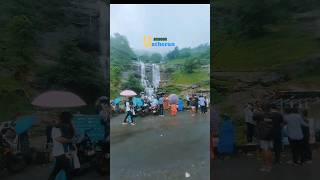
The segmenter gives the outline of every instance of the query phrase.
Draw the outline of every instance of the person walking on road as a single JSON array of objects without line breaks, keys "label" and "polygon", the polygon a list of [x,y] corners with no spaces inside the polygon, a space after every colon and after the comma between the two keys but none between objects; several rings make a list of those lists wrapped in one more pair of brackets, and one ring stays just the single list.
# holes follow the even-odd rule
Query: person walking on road
[{"label": "person walking on road", "polygon": [[125,102],[125,106],[126,112],[127,113],[124,120],[123,124],[128,124],[128,118],[130,118],[130,124],[135,125],[134,121],[133,120],[133,106],[132,99],[130,98]]},{"label": "person walking on road", "polygon": [[[69,126],[70,122],[67,122],[71,119],[69,118],[64,118],[67,117],[67,113],[63,112],[65,113],[62,113],[56,124],[52,129],[52,139],[53,143],[52,154],[55,159],[55,164],[53,170],[50,175],[48,179],[49,180],[55,180],[56,177],[61,170],[65,171],[66,180],[70,180],[72,179],[71,174],[71,169],[72,169],[71,165],[71,161],[67,156],[67,152],[66,154],[65,147],[69,145],[68,144],[72,143],[72,138],[66,138],[65,130],[61,127]],[[73,130],[72,129],[69,133],[73,133],[71,131],[75,131]]]}]

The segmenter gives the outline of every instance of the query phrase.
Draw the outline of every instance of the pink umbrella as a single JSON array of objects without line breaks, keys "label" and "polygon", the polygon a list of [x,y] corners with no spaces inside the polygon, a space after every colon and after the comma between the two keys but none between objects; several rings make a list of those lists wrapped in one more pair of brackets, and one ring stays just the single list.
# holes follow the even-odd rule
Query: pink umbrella
[{"label": "pink umbrella", "polygon": [[120,93],[121,96],[132,97],[137,95],[134,91],[130,90],[125,90]]},{"label": "pink umbrella", "polygon": [[177,104],[178,102],[178,96],[176,94],[172,94],[169,96],[169,100],[170,104]]},{"label": "pink umbrella", "polygon": [[64,91],[49,91],[41,94],[33,100],[31,104],[37,106],[47,108],[62,108],[77,107],[86,105],[86,104],[80,97],[73,93]]}]

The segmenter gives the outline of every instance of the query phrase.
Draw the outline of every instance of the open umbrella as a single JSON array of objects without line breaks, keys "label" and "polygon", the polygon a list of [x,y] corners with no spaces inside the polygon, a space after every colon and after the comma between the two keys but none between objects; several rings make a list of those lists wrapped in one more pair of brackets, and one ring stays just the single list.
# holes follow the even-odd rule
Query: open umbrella
[{"label": "open umbrella", "polygon": [[132,97],[137,95],[134,91],[130,90],[125,90],[120,93],[121,96]]},{"label": "open umbrella", "polygon": [[31,104],[37,106],[45,108],[63,108],[76,107],[85,106],[86,104],[80,97],[73,93],[65,91],[49,91],[41,94],[33,100]]},{"label": "open umbrella", "polygon": [[27,131],[29,129],[35,124],[36,120],[36,118],[32,116],[22,116],[24,117],[20,117],[16,120],[15,125],[15,129],[17,134],[22,134],[22,133]]},{"label": "open umbrella", "polygon": [[140,107],[141,106],[144,104],[142,99],[140,98],[138,98],[134,97],[132,101],[133,101],[133,104]]},{"label": "open umbrella", "polygon": [[118,97],[114,99],[114,104],[118,104],[122,101],[122,97]]},{"label": "open umbrella", "polygon": [[175,94],[171,94],[169,97],[169,103],[172,104],[177,104],[178,102],[178,96]]}]

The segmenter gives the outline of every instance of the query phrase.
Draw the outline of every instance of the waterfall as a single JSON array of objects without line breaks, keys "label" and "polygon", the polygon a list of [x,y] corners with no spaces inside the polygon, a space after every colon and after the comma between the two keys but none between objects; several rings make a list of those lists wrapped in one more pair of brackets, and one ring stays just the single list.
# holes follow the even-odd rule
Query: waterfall
[{"label": "waterfall", "polygon": [[[154,95],[155,90],[159,87],[160,81],[160,69],[159,65],[155,64],[152,64],[152,78],[150,76],[150,81],[148,79],[146,76],[146,65],[148,65],[149,68],[151,64],[146,64],[139,59],[138,58],[140,67],[141,85],[143,86],[146,96],[150,97]],[[151,82],[150,82],[151,80],[153,81]]]},{"label": "waterfall", "polygon": [[147,82],[145,76],[145,63],[143,63],[143,62],[139,60],[140,65],[140,69],[141,83],[144,88],[148,87],[147,86]]},{"label": "waterfall", "polygon": [[160,69],[159,65],[155,64],[152,64],[152,75],[153,77],[152,78],[153,86],[156,90],[159,86],[160,82]]}]

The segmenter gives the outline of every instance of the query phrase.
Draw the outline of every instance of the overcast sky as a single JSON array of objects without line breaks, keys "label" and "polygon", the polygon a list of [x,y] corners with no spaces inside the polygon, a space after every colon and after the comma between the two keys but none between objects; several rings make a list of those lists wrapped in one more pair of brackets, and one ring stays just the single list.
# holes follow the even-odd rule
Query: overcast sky
[{"label": "overcast sky", "polygon": [[154,52],[159,52],[162,54],[167,52],[173,49],[173,47],[159,47],[145,48],[143,44],[143,35],[149,35],[159,37],[167,37],[169,42],[174,42],[179,48],[188,47],[194,47],[200,44],[210,42],[210,5],[206,4],[174,5],[170,4],[166,5],[153,5],[155,4],[147,5],[139,4],[135,5],[133,4],[127,5],[115,4],[111,4],[110,13],[111,16],[110,21],[110,30],[111,36],[117,32],[127,37],[131,47],[135,50],[146,50]]}]

